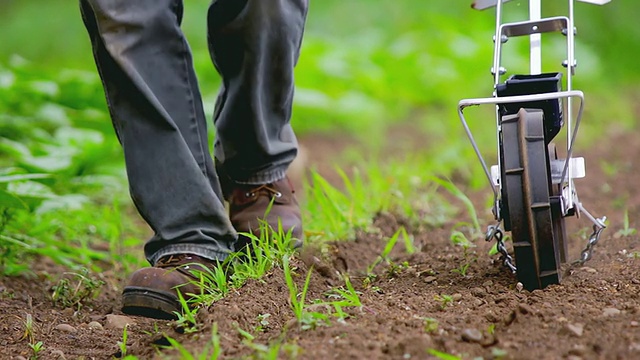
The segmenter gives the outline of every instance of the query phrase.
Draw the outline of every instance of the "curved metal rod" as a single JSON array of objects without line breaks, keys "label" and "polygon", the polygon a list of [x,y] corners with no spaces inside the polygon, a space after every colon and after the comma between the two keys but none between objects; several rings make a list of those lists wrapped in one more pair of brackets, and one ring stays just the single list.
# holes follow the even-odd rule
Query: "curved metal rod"
[{"label": "curved metal rod", "polygon": [[575,140],[582,116],[584,107],[584,95],[582,91],[576,90],[566,91],[528,95],[524,95],[500,97],[465,99],[461,100],[458,105],[458,114],[467,135],[482,166],[486,176],[497,200],[498,192],[493,185],[489,169],[486,164],[464,117],[463,111],[466,107],[490,104],[498,104],[539,101],[550,100],[555,99],[576,97],[580,99],[580,104],[572,139],[571,143],[568,145],[567,156],[561,178],[561,184],[565,179]]}]

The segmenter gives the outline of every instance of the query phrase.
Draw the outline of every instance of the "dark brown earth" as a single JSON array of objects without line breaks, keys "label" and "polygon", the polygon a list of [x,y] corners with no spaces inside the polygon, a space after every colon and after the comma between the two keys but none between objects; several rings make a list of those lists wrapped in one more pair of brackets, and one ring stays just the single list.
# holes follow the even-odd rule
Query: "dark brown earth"
[{"label": "dark brown earth", "polygon": [[[252,281],[199,314],[200,331],[192,334],[179,334],[170,322],[129,317],[127,352],[142,359],[189,358],[174,350],[159,350],[158,345],[167,344],[166,335],[175,339],[196,355],[211,341],[212,326],[216,324],[222,349],[222,358],[269,358],[261,349],[268,344],[282,344],[276,358],[327,359],[422,359],[435,358],[428,350],[455,355],[465,359],[640,359],[640,240],[637,233],[622,234],[624,210],[628,210],[631,228],[639,226],[640,198],[635,170],[640,166],[640,145],[634,132],[608,133],[608,141],[594,144],[594,148],[581,152],[589,165],[587,178],[578,182],[582,202],[597,216],[608,215],[610,223],[587,266],[567,269],[562,284],[531,292],[517,289],[517,280],[486,252],[491,244],[480,242],[466,254],[448,240],[454,222],[437,229],[413,228],[403,219],[391,214],[379,214],[374,221],[379,233],[360,233],[354,242],[333,243],[323,254],[308,248],[294,260],[297,284],[301,288],[307,271],[314,265],[307,299],[325,299],[328,289],[345,284],[340,278],[347,275],[361,295],[362,307],[344,309],[350,315],[343,323],[334,318],[329,325],[319,325],[313,329],[302,329],[295,321],[289,305],[289,294],[281,269],[272,270],[262,281]],[[122,357],[118,344],[124,332],[108,320],[114,315],[121,315],[119,307],[122,279],[109,271],[95,275],[106,282],[97,298],[78,312],[52,305],[50,288],[65,270],[43,260],[32,278],[0,278],[0,359],[25,359],[32,354],[25,336],[25,319],[29,313],[34,321],[34,339],[44,343],[41,359],[107,359]],[[382,263],[375,269],[376,277],[364,278],[365,271],[382,251],[386,241],[401,226],[405,226],[414,237],[418,252],[408,256],[400,245],[393,253],[392,264]],[[591,227],[586,219],[568,218],[567,222],[571,241],[571,259],[577,258]],[[325,168],[329,158],[315,156],[333,142],[329,139],[316,138],[307,141],[309,162]],[[479,210],[485,208],[487,192],[469,193]],[[465,277],[455,270],[465,263],[469,264]],[[489,223],[488,211],[480,211],[483,223]],[[97,329],[88,326],[92,320],[102,325]],[[240,329],[250,333],[253,339],[241,335]]]}]

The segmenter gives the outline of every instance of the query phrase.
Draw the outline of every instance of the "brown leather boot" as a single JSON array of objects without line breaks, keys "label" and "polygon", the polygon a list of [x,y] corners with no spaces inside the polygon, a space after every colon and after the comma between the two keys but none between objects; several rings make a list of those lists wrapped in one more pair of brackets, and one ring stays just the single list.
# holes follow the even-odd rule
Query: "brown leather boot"
[{"label": "brown leather boot", "polygon": [[199,280],[191,271],[196,270],[204,271],[219,266],[220,263],[189,254],[180,254],[161,257],[153,267],[140,269],[133,273],[127,285],[123,291],[123,304],[122,311],[127,314],[162,319],[176,319],[175,312],[180,312],[182,308],[177,294],[178,290],[185,300],[189,299],[191,294],[197,294],[202,290],[190,281]]},{"label": "brown leather boot", "polygon": [[[291,245],[295,248],[302,247],[303,233],[300,209],[293,187],[287,178],[269,184],[259,185],[238,185],[232,192],[229,198],[230,210],[230,219],[237,232],[251,233],[260,238],[260,219],[266,220],[270,227],[276,231],[278,230],[278,220],[280,220],[284,232],[291,230],[293,241]],[[251,243],[250,239],[244,236],[240,236],[236,245],[236,250],[240,250]],[[266,212],[273,200],[271,207],[265,218]]]}]

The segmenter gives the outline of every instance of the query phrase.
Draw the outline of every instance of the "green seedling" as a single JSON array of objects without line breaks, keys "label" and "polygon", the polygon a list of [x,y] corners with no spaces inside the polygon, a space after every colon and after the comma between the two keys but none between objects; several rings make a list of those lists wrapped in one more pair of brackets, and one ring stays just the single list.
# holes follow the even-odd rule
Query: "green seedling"
[{"label": "green seedling", "polygon": [[471,263],[477,261],[477,260],[476,256],[475,256],[468,251],[470,251],[468,247],[464,247],[463,250],[463,257],[464,261],[458,267],[458,268],[450,270],[453,271],[451,272],[457,273],[464,277],[467,275],[468,268],[469,268]]},{"label": "green seedling", "polygon": [[212,330],[211,339],[205,346],[201,353],[194,355],[188,350],[179,342],[177,340],[165,335],[165,337],[169,343],[171,347],[177,350],[180,355],[180,359],[187,360],[215,360],[219,358],[222,354],[222,350],[220,342],[220,338],[218,331],[217,323],[213,323]]},{"label": "green seedling", "polygon": [[123,329],[122,340],[118,342],[118,346],[120,350],[120,354],[122,358],[127,356],[127,349],[128,329],[128,325],[130,324],[125,324],[124,328]]},{"label": "green seedling", "polygon": [[289,257],[285,255],[282,260],[283,264],[283,269],[285,277],[285,280],[289,290],[290,307],[291,307],[297,320],[301,323],[304,317],[305,300],[309,285],[312,273],[311,269],[308,271],[302,291],[298,294],[298,288],[293,280]]},{"label": "green seedling", "polygon": [[408,235],[404,227],[402,227],[394,233],[389,239],[386,244],[382,252],[371,265],[367,268],[367,274],[371,274],[377,265],[384,261],[389,261],[389,255],[393,249],[397,242],[400,235],[407,239]]},{"label": "green seedling", "polygon": [[464,277],[465,277],[468,269],[470,265],[469,263],[464,263],[459,265],[459,267],[455,269],[452,269],[451,272],[457,273]]},{"label": "green seedling", "polygon": [[439,306],[441,310],[443,310],[447,307],[453,304],[453,297],[449,295],[443,294],[439,294],[441,295],[436,295],[435,294],[434,299],[439,302]]},{"label": "green seedling", "polygon": [[439,323],[437,319],[427,317],[425,318],[424,319],[424,328],[425,332],[430,333],[435,333],[438,329]]},{"label": "green seedling", "polygon": [[30,343],[28,344],[29,346],[32,350],[33,354],[30,358],[31,360],[35,360],[38,359],[39,353],[43,350],[44,350],[43,342],[41,341],[39,341],[35,343]]},{"label": "green seedling", "polygon": [[457,356],[453,355],[443,352],[433,349],[428,349],[427,352],[431,355],[439,359],[444,360],[460,360],[463,359]]},{"label": "green seedling", "polygon": [[[80,273],[66,272],[63,275],[68,277],[62,277],[52,289],[53,291],[51,297],[54,303],[65,308],[75,307],[78,311],[82,306],[83,304],[97,296],[99,288],[104,284],[104,281],[89,277],[87,269],[82,269]],[[73,281],[74,277],[76,280],[75,284]]]},{"label": "green seedling", "polygon": [[258,322],[258,324],[255,329],[256,332],[263,332],[267,329],[269,325],[269,321],[268,320],[270,316],[271,318],[271,314],[267,313],[263,314],[259,314],[257,318]]},{"label": "green seedling", "polygon": [[448,191],[462,202],[466,209],[468,214],[472,221],[471,225],[472,235],[473,238],[482,238],[484,235],[482,230],[480,224],[477,213],[473,204],[471,200],[456,186],[449,180],[444,180],[435,176],[430,179],[441,186]]},{"label": "green seedling", "polygon": [[624,215],[623,218],[623,228],[619,230],[615,233],[615,236],[621,237],[625,237],[635,235],[638,231],[634,228],[630,227],[628,209],[625,209]]},{"label": "green seedling", "polygon": [[31,349],[33,353],[30,359],[34,360],[38,358],[39,354],[44,348],[43,341],[37,341],[36,343],[35,336],[35,325],[31,314],[27,313],[23,321],[24,327],[24,331],[22,339],[28,339],[28,345]]},{"label": "green seedling", "polygon": [[191,280],[190,283],[196,286],[201,292],[197,294],[190,294],[189,304],[193,306],[201,305],[208,306],[226,296],[230,289],[226,268],[230,266],[229,260],[212,268],[196,266],[197,270],[192,270],[191,274],[199,280]]},{"label": "green seedling", "polygon": [[176,324],[181,331],[185,333],[193,333],[199,331],[199,328],[197,320],[197,315],[199,307],[191,305],[184,297],[181,292],[182,291],[177,291],[179,302],[183,311],[174,313],[177,317]]}]

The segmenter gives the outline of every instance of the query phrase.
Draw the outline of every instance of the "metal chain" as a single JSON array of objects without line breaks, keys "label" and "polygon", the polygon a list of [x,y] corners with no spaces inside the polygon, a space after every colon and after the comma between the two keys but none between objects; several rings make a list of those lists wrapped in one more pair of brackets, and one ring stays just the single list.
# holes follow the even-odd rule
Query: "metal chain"
[{"label": "metal chain", "polygon": [[502,264],[510,270],[514,275],[516,272],[516,267],[513,262],[513,258],[509,254],[503,241],[503,231],[500,229],[499,224],[489,226],[485,236],[485,241],[490,241],[495,238],[498,252],[501,254],[501,258]]},{"label": "metal chain", "polygon": [[597,244],[600,238],[602,232],[606,227],[605,223],[606,217],[595,219],[593,227],[593,231],[588,240],[586,247],[582,250],[580,258],[572,263],[572,265],[582,266],[586,262],[592,258],[594,248]]}]

